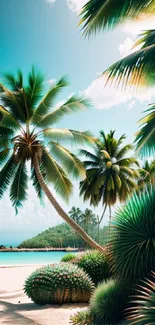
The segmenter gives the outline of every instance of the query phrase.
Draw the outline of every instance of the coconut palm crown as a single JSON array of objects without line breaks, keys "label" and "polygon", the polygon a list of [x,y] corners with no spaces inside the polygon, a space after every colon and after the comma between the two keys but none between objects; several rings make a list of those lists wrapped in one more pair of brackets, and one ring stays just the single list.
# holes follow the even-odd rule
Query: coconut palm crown
[{"label": "coconut palm crown", "polygon": [[[115,131],[111,131],[107,136],[103,131],[100,131],[101,137],[94,148],[94,153],[85,150],[81,150],[81,153],[88,159],[83,162],[86,168],[86,178],[80,184],[80,194],[84,196],[84,200],[90,200],[90,204],[96,206],[100,202],[102,202],[104,208],[102,218],[108,205],[110,207],[116,203],[117,199],[121,202],[125,201],[130,194],[135,190],[136,185],[136,181],[135,181],[138,176],[138,171],[133,167],[139,164],[136,159],[132,157],[126,157],[127,152],[132,149],[132,145],[128,144],[122,147],[122,143],[126,137],[123,135],[117,140],[114,136]],[[111,217],[111,210],[110,215]]]},{"label": "coconut palm crown", "polygon": [[[67,140],[82,144],[86,143],[93,144],[95,139],[87,132],[81,132],[69,129],[56,128],[55,125],[65,115],[89,106],[90,102],[82,96],[73,95],[62,104],[56,106],[55,100],[57,96],[61,91],[68,84],[66,78],[62,78],[45,92],[44,86],[45,84],[43,76],[33,68],[29,74],[27,84],[24,83],[22,72],[20,70],[15,78],[12,74],[5,74],[5,83],[0,85],[0,99],[1,103],[0,110],[0,163],[1,167],[0,176],[0,199],[9,186],[10,192],[10,198],[16,210],[20,207],[27,196],[27,189],[28,177],[27,162],[31,163],[31,177],[33,185],[40,199],[44,192],[57,211],[77,232],[81,231],[81,236],[85,237],[84,231],[65,213],[46,185],[52,183],[56,192],[67,200],[72,191],[72,184],[68,176],[69,173],[74,176],[85,176],[85,171],[83,166],[79,159],[65,147],[63,146],[63,142]],[[86,237],[91,242],[91,238]]]}]

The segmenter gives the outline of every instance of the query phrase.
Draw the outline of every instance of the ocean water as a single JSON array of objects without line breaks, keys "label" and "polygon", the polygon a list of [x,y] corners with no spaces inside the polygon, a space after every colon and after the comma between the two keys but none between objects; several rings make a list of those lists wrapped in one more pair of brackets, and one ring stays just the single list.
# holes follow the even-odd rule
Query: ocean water
[{"label": "ocean water", "polygon": [[68,253],[66,252],[0,252],[0,266],[9,265],[18,265],[27,264],[31,265],[40,264],[49,264],[55,262],[59,262],[64,255]]}]

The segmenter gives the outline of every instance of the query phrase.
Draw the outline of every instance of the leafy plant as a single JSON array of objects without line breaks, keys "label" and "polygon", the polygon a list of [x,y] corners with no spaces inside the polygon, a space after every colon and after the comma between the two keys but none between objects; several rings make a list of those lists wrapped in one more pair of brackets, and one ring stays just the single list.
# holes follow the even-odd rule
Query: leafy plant
[{"label": "leafy plant", "polygon": [[155,269],[155,189],[148,185],[144,191],[138,194],[135,193],[133,197],[126,203],[124,207],[120,208],[116,214],[115,219],[113,223],[113,228],[111,231],[111,252],[113,267],[113,271],[116,276],[122,279],[126,282],[133,283],[143,279],[149,276],[150,272]]},{"label": "leafy plant", "polygon": [[94,289],[94,285],[86,273],[75,265],[73,265],[70,263],[62,263],[50,266],[46,266],[42,268],[37,270],[30,275],[26,281],[24,289],[29,298],[31,298],[35,303],[40,304],[61,304],[69,302],[88,302],[91,296]]},{"label": "leafy plant", "polygon": [[76,257],[76,255],[72,253],[68,253],[62,257],[61,262],[68,262],[74,260]]},{"label": "leafy plant", "polygon": [[71,323],[74,325],[91,325],[95,324],[93,322],[93,317],[92,317],[89,309],[86,309],[86,310],[78,312],[74,315],[70,317]]},{"label": "leafy plant", "polygon": [[104,282],[98,286],[90,300],[90,312],[93,318],[93,324],[98,325],[114,325],[118,324],[123,320],[124,316],[124,312],[123,312],[126,306],[128,299],[128,291],[120,281],[111,279],[106,282]]},{"label": "leafy plant", "polygon": [[129,314],[128,318],[130,322],[129,324],[131,325],[135,324],[136,325],[146,325],[144,324],[154,325],[155,323],[155,273],[153,273],[153,277],[154,277],[153,281],[148,280],[144,281],[144,285],[139,286],[139,290],[136,291],[138,291],[134,301],[133,300],[134,307],[133,307],[129,310]]},{"label": "leafy plant", "polygon": [[96,250],[97,251],[88,251],[85,253],[79,254],[73,262],[85,271],[96,285],[106,279],[109,278],[110,274],[110,269],[108,259],[106,255],[101,253],[100,252]]}]

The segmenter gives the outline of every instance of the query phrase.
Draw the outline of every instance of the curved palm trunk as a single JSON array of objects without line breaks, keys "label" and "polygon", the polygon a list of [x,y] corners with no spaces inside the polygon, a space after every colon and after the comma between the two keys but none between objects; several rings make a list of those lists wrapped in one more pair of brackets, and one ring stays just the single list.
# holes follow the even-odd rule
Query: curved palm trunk
[{"label": "curved palm trunk", "polygon": [[47,186],[41,173],[38,161],[38,157],[36,155],[34,158],[34,166],[39,183],[47,197],[57,212],[64,220],[66,222],[82,237],[85,242],[92,247],[92,248],[97,249],[103,253],[104,251],[105,253],[105,248],[104,248],[95,242],[76,222],[68,216],[62,208],[54,197],[51,192]]}]

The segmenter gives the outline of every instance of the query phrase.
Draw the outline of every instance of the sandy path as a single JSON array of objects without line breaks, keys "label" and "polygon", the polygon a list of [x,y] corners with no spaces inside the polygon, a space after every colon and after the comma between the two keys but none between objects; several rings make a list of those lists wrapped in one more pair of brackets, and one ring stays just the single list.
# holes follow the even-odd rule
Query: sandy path
[{"label": "sandy path", "polygon": [[28,275],[35,270],[39,266],[25,266],[23,267],[12,267],[0,268],[0,324],[11,325],[61,325],[69,325],[70,321],[70,315],[75,313],[77,311],[86,307],[86,304],[66,304],[62,306],[55,305],[51,306],[52,305],[40,306],[36,305],[29,299],[27,297],[22,290],[24,282]]}]

